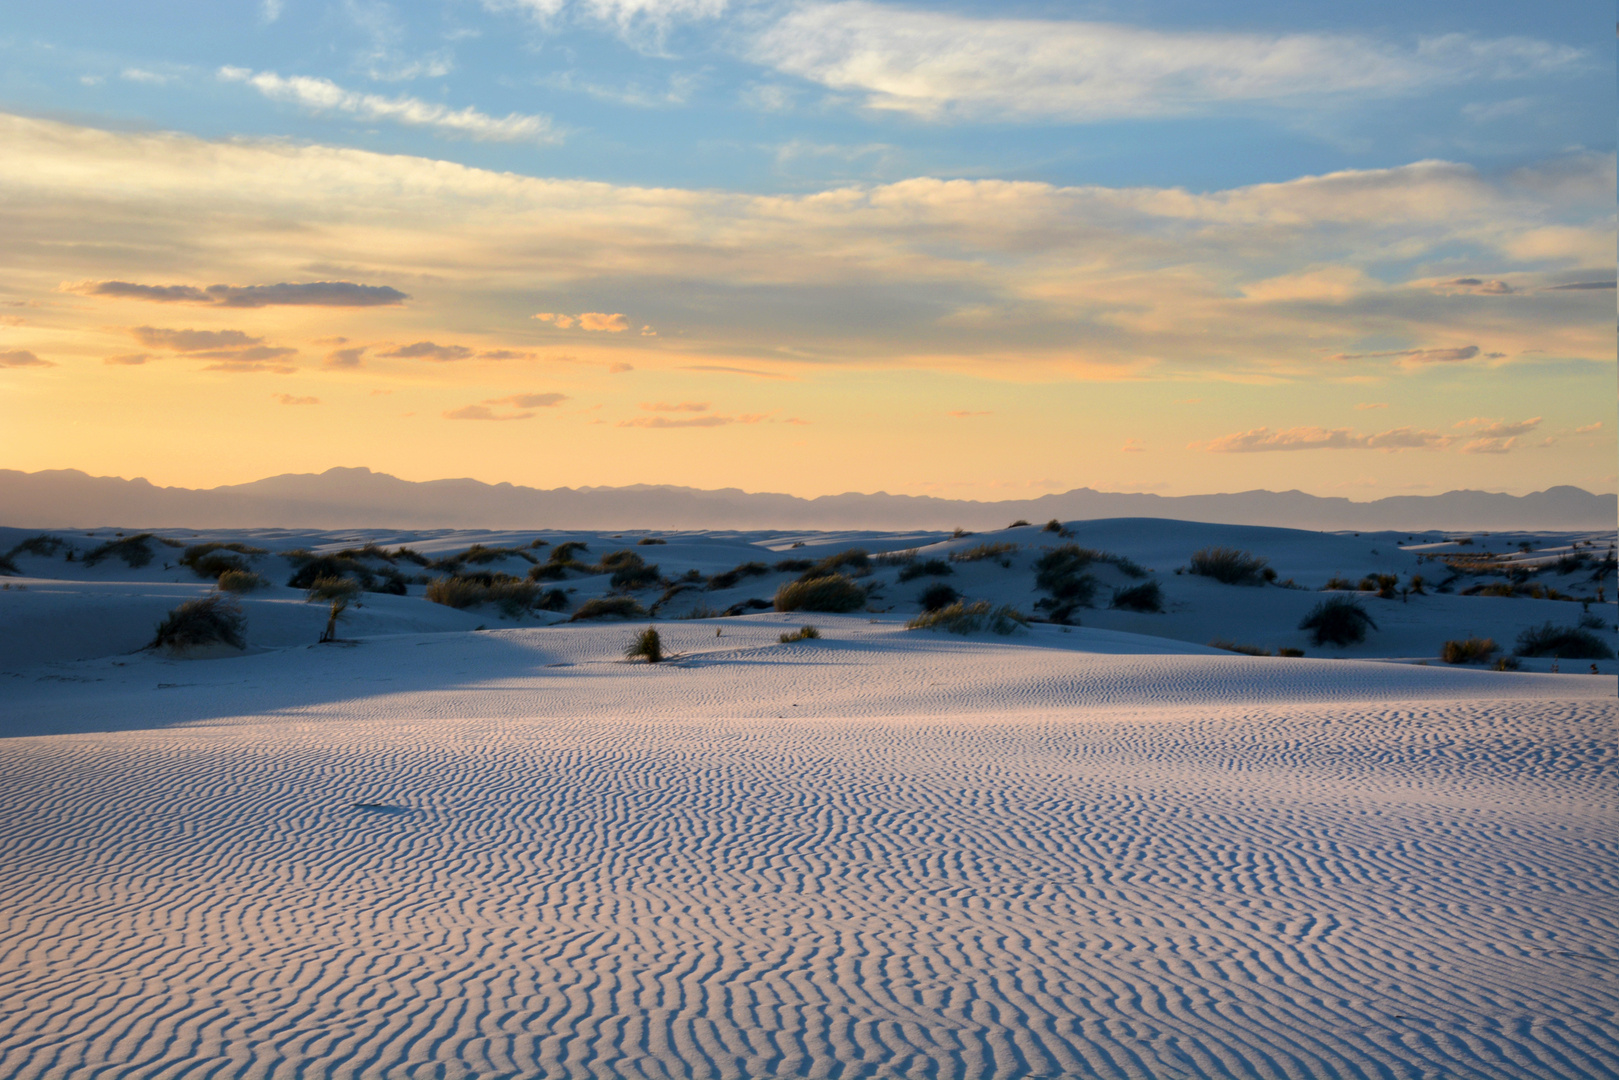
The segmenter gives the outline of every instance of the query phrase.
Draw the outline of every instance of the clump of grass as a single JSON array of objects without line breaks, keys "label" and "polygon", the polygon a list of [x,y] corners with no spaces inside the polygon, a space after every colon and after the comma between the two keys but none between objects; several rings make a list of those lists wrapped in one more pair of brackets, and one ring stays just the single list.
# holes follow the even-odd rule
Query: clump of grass
[{"label": "clump of grass", "polygon": [[360,583],[355,579],[347,577],[320,577],[311,582],[306,591],[308,601],[330,601],[342,598],[345,602],[359,594],[362,590]]},{"label": "clump of grass", "polygon": [[1194,552],[1189,561],[1190,573],[1211,578],[1224,584],[1257,586],[1275,578],[1275,571],[1269,568],[1267,558],[1233,548],[1221,547],[1206,547]]},{"label": "clump of grass", "polygon": [[766,576],[772,572],[771,567],[764,562],[750,561],[727,571],[715,574],[708,580],[708,587],[712,590],[723,590],[732,588],[745,578],[756,576]]},{"label": "clump of grass", "polygon": [[952,532],[952,538],[958,539],[974,535],[974,533],[957,526]]},{"label": "clump of grass", "polygon": [[955,573],[947,560],[934,558],[926,560],[911,562],[902,568],[898,576],[899,582],[904,583],[923,576],[947,576]]},{"label": "clump of grass", "polygon": [[1120,590],[1115,590],[1109,606],[1113,608],[1148,613],[1163,613],[1163,601],[1162,590],[1157,582],[1151,581],[1143,584]]},{"label": "clump of grass", "polygon": [[1007,528],[1007,529],[1022,527],[1026,527],[1030,525],[1029,521],[1020,518],[1011,523]]},{"label": "clump of grass", "polygon": [[810,569],[814,564],[813,560],[792,558],[778,560],[774,565],[774,569],[781,572],[800,572]]},{"label": "clump of grass", "polygon": [[505,617],[517,618],[538,605],[541,595],[541,589],[537,584],[508,575],[500,575],[486,586],[488,601],[496,604]]},{"label": "clump of grass", "polygon": [[867,591],[848,576],[841,573],[832,573],[827,575],[783,584],[776,593],[773,606],[776,611],[784,612],[800,610],[839,613],[857,610],[866,603]]},{"label": "clump of grass", "polygon": [[1358,591],[1358,583],[1342,577],[1339,573],[1335,573],[1322,587],[1322,591]]},{"label": "clump of grass", "polygon": [[637,546],[649,546],[664,545],[668,542],[662,538],[652,537],[643,537],[637,541]]},{"label": "clump of grass", "polygon": [[238,649],[245,649],[245,617],[239,604],[231,597],[215,592],[194,600],[187,601],[172,610],[158,627],[150,648],[167,647],[174,649],[183,649],[222,644]]},{"label": "clump of grass", "polygon": [[457,609],[464,609],[483,603],[487,598],[487,588],[481,581],[461,576],[448,576],[435,579],[428,584],[425,595],[427,600]]},{"label": "clump of grass", "polygon": [[1614,652],[1603,640],[1590,630],[1580,627],[1557,627],[1548,621],[1541,626],[1527,629],[1518,638],[1512,653],[1518,657],[1551,657],[1561,659],[1614,659]]},{"label": "clump of grass", "polygon": [[684,620],[707,619],[721,617],[723,613],[704,604],[698,604],[685,613],[674,616],[674,618]]},{"label": "clump of grass", "polygon": [[430,566],[431,560],[427,557],[406,546],[400,546],[392,553],[392,560],[405,560],[424,568]]},{"label": "clump of grass", "polygon": [[870,566],[870,557],[865,549],[853,548],[845,551],[824,557],[804,571],[799,580],[803,582],[842,574],[856,576],[868,573]]},{"label": "clump of grass", "polygon": [[1051,595],[1036,602],[1036,608],[1048,611],[1051,621],[1061,624],[1069,623],[1074,610],[1082,606],[1091,606],[1097,586],[1096,578],[1085,571],[1096,558],[1097,552],[1068,543],[1044,554],[1035,563],[1035,585]]},{"label": "clump of grass", "polygon": [[1296,648],[1283,646],[1278,648],[1276,654],[1278,657],[1301,658],[1305,656],[1304,650]]},{"label": "clump of grass", "polygon": [[66,542],[63,538],[49,534],[39,534],[23,540],[14,546],[8,554],[13,557],[25,553],[40,557],[51,557],[59,550],[66,546]]},{"label": "clump of grass", "polygon": [[1329,644],[1341,647],[1364,642],[1368,628],[1377,629],[1377,625],[1357,600],[1340,596],[1334,596],[1320,602],[1304,618],[1299,625],[1299,629],[1311,631],[1313,644],[1320,646]]},{"label": "clump of grass", "polygon": [[7,554],[0,554],[0,573],[15,575],[21,573],[20,569],[12,559]]},{"label": "clump of grass", "polygon": [[1000,561],[1005,565],[1010,565],[1007,557],[1019,549],[1019,544],[1007,542],[984,542],[969,548],[951,552],[948,559],[953,562],[972,562],[990,559]]},{"label": "clump of grass", "polygon": [[608,617],[628,618],[645,616],[647,612],[634,598],[626,596],[608,596],[586,600],[572,615],[569,621],[580,621]]},{"label": "clump of grass", "polygon": [[93,549],[84,556],[83,562],[88,566],[93,566],[108,558],[120,558],[131,568],[141,568],[150,564],[154,556],[151,543],[154,538],[152,533],[141,533],[136,535],[105,542]]},{"label": "clump of grass", "polygon": [[318,580],[324,578],[349,578],[357,582],[361,590],[396,595],[406,595],[407,584],[402,574],[391,566],[376,570],[357,558],[340,555],[317,555],[304,551],[285,552],[283,556],[294,562],[298,568],[288,582],[290,588],[308,589]]},{"label": "clump of grass", "polygon": [[656,565],[646,563],[639,554],[627,549],[603,555],[596,570],[610,574],[610,586],[615,590],[632,591],[653,587],[661,582],[660,568]]},{"label": "clump of grass", "polygon": [[1492,666],[1492,670],[1504,672],[1521,670],[1521,665],[1518,660],[1511,656],[1500,656]]},{"label": "clump of grass", "polygon": [[664,658],[661,638],[656,627],[648,627],[632,640],[625,653],[627,659],[644,658],[648,664],[660,663]]},{"label": "clump of grass", "polygon": [[1216,648],[1235,653],[1258,657],[1268,657],[1272,655],[1270,650],[1256,646],[1237,643],[1218,638],[1209,642],[1210,647]]},{"label": "clump of grass", "polygon": [[[206,542],[186,547],[179,560],[180,564],[195,568],[199,562],[216,553],[226,552],[241,556],[255,556],[267,554],[265,549],[237,542]],[[212,575],[202,575],[217,577],[217,573]],[[242,563],[239,558],[235,562]]]},{"label": "clump of grass", "polygon": [[240,594],[250,592],[270,586],[269,580],[251,570],[225,570],[217,579],[217,588],[224,592]]},{"label": "clump of grass", "polygon": [[812,625],[806,625],[794,632],[783,632],[779,637],[779,642],[785,644],[805,640],[819,639],[821,635],[818,629]]},{"label": "clump of grass", "polygon": [[1443,645],[1440,652],[1440,660],[1450,664],[1486,663],[1499,649],[1494,639],[1471,636],[1460,640],[1447,640]]},{"label": "clump of grass", "polygon": [[1028,627],[1028,618],[1010,606],[995,607],[986,600],[968,604],[958,601],[937,611],[925,612],[907,622],[906,629],[946,630],[953,633],[966,635],[987,629],[999,635],[1008,635]]},{"label": "clump of grass", "polygon": [[925,611],[937,611],[961,599],[961,594],[949,585],[942,582],[937,582],[927,588],[921,595],[918,601]]}]

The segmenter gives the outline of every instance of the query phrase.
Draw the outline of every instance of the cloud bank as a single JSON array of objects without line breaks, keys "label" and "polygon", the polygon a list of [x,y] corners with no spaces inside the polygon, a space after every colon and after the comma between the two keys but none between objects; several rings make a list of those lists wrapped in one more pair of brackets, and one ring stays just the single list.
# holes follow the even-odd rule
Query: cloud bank
[{"label": "cloud bank", "polygon": [[63,285],[62,290],[86,295],[142,300],[149,302],[207,304],[230,308],[260,308],[274,306],[367,307],[400,305],[409,295],[388,286],[374,286],[334,281],[245,286],[219,284],[203,287],[180,285],[146,285],[120,281],[88,281]]}]

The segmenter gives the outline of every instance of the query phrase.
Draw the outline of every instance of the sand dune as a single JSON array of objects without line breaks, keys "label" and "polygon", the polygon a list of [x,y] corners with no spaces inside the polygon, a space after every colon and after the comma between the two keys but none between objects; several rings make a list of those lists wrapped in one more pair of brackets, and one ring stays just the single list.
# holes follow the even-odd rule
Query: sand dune
[{"label": "sand dune", "polygon": [[775,643],[804,618],[759,616],[664,625],[676,661],[656,667],[623,663],[624,625],[387,636],[346,648],[295,648],[200,663],[143,655],[54,665],[7,678],[1,768],[0,1074],[21,1077],[295,1076],[592,1077],[1060,1077],[1613,1076],[1619,1067],[1614,1025],[1614,680],[1321,660],[1264,660],[1106,630],[1039,627],[1025,637],[968,639],[903,631],[896,620],[816,616],[821,641]]}]

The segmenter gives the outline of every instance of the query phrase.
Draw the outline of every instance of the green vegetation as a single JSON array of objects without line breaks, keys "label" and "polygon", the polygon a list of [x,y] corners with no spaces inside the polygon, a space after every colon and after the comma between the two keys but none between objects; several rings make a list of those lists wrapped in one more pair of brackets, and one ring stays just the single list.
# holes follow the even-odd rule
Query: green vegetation
[{"label": "green vegetation", "polygon": [[1162,590],[1157,582],[1151,581],[1143,584],[1120,590],[1115,590],[1109,606],[1118,609],[1149,613],[1163,613],[1163,601]]},{"label": "green vegetation", "polygon": [[254,572],[247,570],[226,570],[218,577],[217,586],[222,592],[237,593],[246,593],[270,586],[269,580]]},{"label": "green vegetation", "polygon": [[154,556],[151,541],[156,538],[150,533],[142,533],[134,536],[108,541],[103,543],[86,554],[83,560],[86,566],[93,566],[108,558],[120,558],[131,568],[141,568],[150,564]]},{"label": "green vegetation", "polygon": [[664,545],[668,542],[663,539],[655,537],[644,537],[637,541],[638,546],[647,546]]},{"label": "green vegetation", "polygon": [[1357,600],[1335,595],[1318,603],[1299,624],[1299,629],[1311,631],[1313,644],[1320,646],[1329,644],[1341,647],[1364,642],[1368,628],[1377,629],[1376,624]]},{"label": "green vegetation", "polygon": [[1035,562],[1035,585],[1051,595],[1036,602],[1036,608],[1047,611],[1051,622],[1066,624],[1070,622],[1073,612],[1079,607],[1092,605],[1097,586],[1096,578],[1085,570],[1097,559],[1098,552],[1072,544],[1066,544],[1047,552]]},{"label": "green vegetation", "polygon": [[867,591],[845,574],[833,573],[828,575],[786,583],[776,593],[773,606],[776,611],[784,612],[800,610],[836,613],[858,610],[866,603]]},{"label": "green vegetation", "polygon": [[1189,561],[1190,572],[1196,575],[1208,577],[1227,585],[1240,585],[1257,586],[1275,578],[1275,571],[1267,567],[1268,559],[1248,552],[1226,547],[1207,547],[1194,552]]},{"label": "green vegetation", "polygon": [[219,644],[245,650],[245,619],[240,606],[234,599],[217,592],[182,604],[172,610],[158,627],[150,648],[166,647],[182,649]]},{"label": "green vegetation", "polygon": [[289,588],[308,589],[318,580],[324,578],[352,578],[365,591],[396,595],[406,595],[407,584],[402,574],[390,565],[377,571],[361,560],[345,555],[315,555],[306,551],[298,550],[282,553],[298,567],[288,582]]},{"label": "green vegetation", "polygon": [[656,627],[648,627],[634,638],[625,653],[627,659],[644,658],[648,664],[660,663],[664,658],[661,639]]},{"label": "green vegetation", "polygon": [[580,621],[606,617],[628,618],[645,616],[648,612],[630,596],[610,596],[587,600],[574,612],[569,621]]},{"label": "green vegetation", "polygon": [[1559,659],[1614,659],[1614,652],[1601,638],[1591,631],[1582,627],[1557,627],[1548,621],[1541,626],[1527,629],[1518,638],[1512,653],[1518,657],[1551,657]]},{"label": "green vegetation", "polygon": [[794,632],[783,632],[779,637],[779,642],[785,644],[805,640],[819,639],[821,635],[816,627],[812,625],[806,625]]},{"label": "green vegetation", "polygon": [[995,607],[985,600],[969,604],[959,601],[936,611],[924,612],[906,623],[906,629],[946,630],[953,633],[966,635],[987,629],[999,635],[1008,635],[1027,628],[1028,618],[1010,606]]},{"label": "green vegetation", "polygon": [[1440,652],[1440,659],[1449,664],[1486,663],[1499,649],[1494,639],[1472,636],[1461,640],[1447,640],[1443,645]]},{"label": "green vegetation", "polygon": [[634,551],[626,549],[604,555],[600,561],[599,570],[610,574],[610,585],[614,590],[631,591],[653,587],[661,582],[660,568],[656,565],[648,564]]}]

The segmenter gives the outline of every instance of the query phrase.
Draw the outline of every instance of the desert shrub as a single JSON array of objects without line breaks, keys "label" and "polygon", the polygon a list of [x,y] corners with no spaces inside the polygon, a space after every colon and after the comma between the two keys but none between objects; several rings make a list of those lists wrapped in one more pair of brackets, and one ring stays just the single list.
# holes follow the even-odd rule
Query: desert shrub
[{"label": "desert shrub", "polygon": [[972,562],[987,559],[996,559],[1004,562],[1007,556],[1018,551],[1019,545],[1007,542],[984,542],[969,548],[951,552],[948,558],[954,562]]},{"label": "desert shrub", "polygon": [[42,557],[50,557],[66,545],[66,541],[60,537],[48,534],[40,534],[25,539],[15,545],[8,554],[14,556],[24,553]]},{"label": "desert shrub", "polygon": [[818,639],[821,635],[816,627],[812,625],[806,625],[794,632],[783,632],[779,637],[779,643],[791,643],[804,640]]},{"label": "desert shrub", "polygon": [[488,597],[488,588],[483,582],[462,576],[448,576],[435,579],[428,584],[425,595],[429,601],[458,609],[463,609],[483,603]]},{"label": "desert shrub", "polygon": [[1065,527],[1058,519],[1052,518],[1042,528],[1043,532],[1061,533]]},{"label": "desert shrub", "polygon": [[974,535],[974,533],[957,526],[952,532],[952,538],[962,538]]},{"label": "desert shrub", "polygon": [[807,580],[802,579],[782,585],[775,595],[773,609],[783,612],[800,610],[838,613],[856,610],[866,604],[867,591],[845,574],[835,573]]},{"label": "desert shrub", "polygon": [[1589,630],[1579,627],[1557,627],[1548,621],[1541,626],[1529,628],[1519,635],[1513,651],[1516,657],[1552,657],[1560,659],[1614,659],[1614,651],[1598,636]]},{"label": "desert shrub", "polygon": [[1226,547],[1206,547],[1194,552],[1189,561],[1190,573],[1211,578],[1224,584],[1258,586],[1266,580],[1264,573],[1267,568],[1268,559],[1248,552]]},{"label": "desert shrub", "polygon": [[472,565],[482,565],[514,557],[533,563],[538,561],[525,549],[514,547],[489,547],[479,544],[475,544],[455,558],[459,562]]},{"label": "desert shrub", "polygon": [[541,595],[541,589],[537,584],[507,575],[502,575],[486,586],[488,600],[496,604],[505,617],[517,618],[535,606]]},{"label": "desert shrub", "polygon": [[1462,594],[1467,596],[1478,595],[1489,597],[1513,597],[1520,591],[1510,584],[1497,582],[1486,585],[1473,586],[1463,590]]},{"label": "desert shrub", "polygon": [[637,541],[638,546],[647,546],[664,545],[668,542],[662,538],[650,537],[644,537]]},{"label": "desert shrub", "polygon": [[854,548],[846,551],[824,557],[802,573],[799,581],[805,582],[842,574],[860,575],[866,573],[870,566],[870,557],[864,549]]},{"label": "desert shrub", "polygon": [[1335,573],[1322,587],[1322,591],[1358,591],[1358,584]]},{"label": "desert shrub", "polygon": [[1564,575],[1580,571],[1585,567],[1588,557],[1585,552],[1577,552],[1563,555],[1558,558],[1549,566],[1555,574]]},{"label": "desert shrub", "polygon": [[580,606],[571,616],[569,621],[579,621],[607,617],[620,617],[625,618],[645,616],[648,612],[630,596],[611,596],[590,599]]},{"label": "desert shrub", "polygon": [[405,546],[401,546],[393,552],[393,560],[403,559],[421,567],[428,567],[432,561],[427,557]]},{"label": "desert shrub", "polygon": [[1521,670],[1521,665],[1518,660],[1511,656],[1502,656],[1497,659],[1492,667],[1492,670],[1505,672],[1508,671],[1517,671]]},{"label": "desert shrub", "polygon": [[713,575],[709,580],[708,587],[714,590],[722,590],[732,588],[745,578],[755,576],[765,576],[772,572],[770,566],[762,562],[753,561],[739,565],[730,570]]},{"label": "desert shrub", "polygon": [[1359,591],[1375,593],[1380,599],[1392,599],[1397,596],[1398,582],[1397,576],[1393,575],[1378,574],[1365,576],[1359,584]]},{"label": "desert shrub", "polygon": [[610,574],[610,584],[613,589],[628,591],[647,588],[659,583],[661,578],[659,566],[646,563],[635,551],[624,550],[605,554],[600,561],[599,569]]},{"label": "desert shrub", "polygon": [[1291,647],[1278,647],[1276,654],[1279,657],[1300,658],[1305,656],[1304,650]]},{"label": "desert shrub", "polygon": [[942,582],[938,582],[930,586],[921,594],[918,601],[925,611],[934,611],[939,610],[961,599],[961,595],[952,587]]},{"label": "desert shrub", "polygon": [[751,611],[771,610],[774,606],[772,601],[755,598],[751,598],[732,605],[719,614],[724,617],[732,617],[746,614]]},{"label": "desert shrub", "polygon": [[288,582],[289,587],[307,589],[319,578],[352,578],[363,588],[368,588],[376,582],[377,573],[360,561],[352,558],[333,555],[316,556],[306,552],[292,552],[285,555],[299,566]]},{"label": "desert shrub", "polygon": [[21,572],[19,568],[13,560],[7,554],[0,554],[0,573],[10,574],[15,575]]},{"label": "desert shrub", "polygon": [[151,542],[154,538],[152,533],[143,533],[133,536],[105,542],[85,554],[83,561],[86,565],[93,566],[107,558],[120,558],[131,568],[140,568],[149,565],[154,557]]},{"label": "desert shrub", "polygon": [[581,541],[566,541],[556,546],[552,551],[549,557],[550,561],[564,563],[575,561],[574,552],[588,551],[588,544]]},{"label": "desert shrub", "polygon": [[1095,561],[1096,552],[1069,543],[1045,553],[1035,563],[1035,585],[1051,594],[1037,602],[1036,607],[1049,613],[1050,620],[1057,623],[1068,623],[1075,608],[1092,605],[1097,586],[1096,579],[1083,570]]},{"label": "desert shrub", "polygon": [[569,567],[584,569],[576,564],[565,562],[552,561],[545,564],[532,567],[529,571],[527,576],[530,581],[558,581],[567,579]]},{"label": "desert shrub", "polygon": [[205,580],[216,580],[226,572],[249,572],[250,566],[240,555],[217,551],[205,555],[192,561],[189,565],[197,576]]},{"label": "desert shrub", "polygon": [[1020,518],[1011,523],[1007,528],[1011,528],[1026,527],[1030,525],[1029,521]]},{"label": "desert shrub", "polygon": [[1376,629],[1377,625],[1357,600],[1340,596],[1335,596],[1319,602],[1299,624],[1299,629],[1311,631],[1313,644],[1319,646],[1328,644],[1342,646],[1364,642],[1368,627]]},{"label": "desert shrub", "polygon": [[172,610],[158,627],[150,648],[165,647],[180,649],[217,644],[225,644],[237,649],[245,649],[245,617],[239,604],[232,598],[218,592],[193,600],[187,601]]},{"label": "desert shrub", "polygon": [[932,558],[927,560],[913,562],[903,567],[898,576],[899,582],[904,583],[923,576],[947,576],[954,573],[953,569],[945,559]]},{"label": "desert shrub", "polygon": [[549,546],[549,542],[542,538],[536,538],[528,544],[531,549],[537,549]]},{"label": "desert shrub", "polygon": [[1411,594],[1421,596],[1427,595],[1425,591],[1425,580],[1421,575],[1411,574],[1408,587]]},{"label": "desert shrub", "polygon": [[946,630],[952,633],[969,634],[986,629],[1001,635],[1008,635],[1025,628],[1028,623],[1028,618],[1010,606],[993,607],[987,600],[969,604],[959,601],[936,611],[924,612],[907,622],[906,629]]},{"label": "desert shrub", "polygon": [[685,613],[675,615],[674,618],[684,620],[707,619],[721,617],[725,614],[704,604],[698,604]]},{"label": "desert shrub", "polygon": [[551,588],[543,592],[538,596],[533,605],[536,609],[551,612],[558,612],[565,611],[569,605],[569,599],[567,594],[562,588]]},{"label": "desert shrub", "polygon": [[346,600],[358,595],[362,590],[360,583],[355,579],[347,577],[322,577],[314,580],[305,588],[308,601],[329,601],[341,598]]},{"label": "desert shrub", "polygon": [[1161,588],[1157,582],[1149,582],[1129,588],[1114,591],[1110,604],[1111,608],[1161,614],[1163,610],[1163,601]]},{"label": "desert shrub", "polygon": [[222,572],[217,581],[217,587],[222,591],[232,593],[245,593],[269,586],[270,582],[262,576],[249,570],[237,570],[233,569]]},{"label": "desert shrub", "polygon": [[634,638],[625,651],[626,659],[644,658],[648,663],[660,663],[664,658],[661,638],[656,627],[648,627]]},{"label": "desert shrub", "polygon": [[1486,662],[1499,649],[1493,639],[1471,636],[1465,639],[1445,641],[1440,652],[1440,660],[1450,664],[1479,663]]},{"label": "desert shrub", "polygon": [[775,570],[783,572],[800,572],[810,569],[814,564],[811,560],[803,559],[788,558],[777,561],[774,565]]},{"label": "desert shrub", "polygon": [[1241,644],[1218,638],[1208,642],[1211,647],[1245,655],[1259,657],[1267,657],[1271,655],[1269,650],[1257,646]]}]

